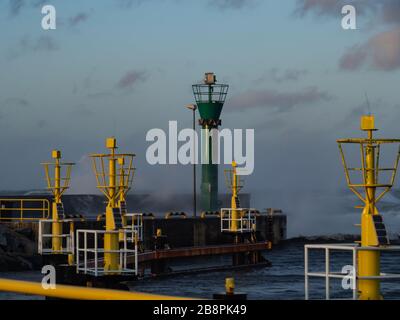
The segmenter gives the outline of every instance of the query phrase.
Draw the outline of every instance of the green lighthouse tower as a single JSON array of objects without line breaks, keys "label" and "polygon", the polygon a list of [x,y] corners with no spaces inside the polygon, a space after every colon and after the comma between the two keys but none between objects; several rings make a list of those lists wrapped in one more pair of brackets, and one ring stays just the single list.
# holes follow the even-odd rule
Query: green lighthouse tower
[{"label": "green lighthouse tower", "polygon": [[221,124],[220,116],[223,108],[228,91],[229,86],[225,84],[217,84],[216,76],[212,73],[205,73],[204,84],[199,84],[193,85],[193,91],[200,115],[199,123],[202,128],[202,139],[201,158],[202,168],[201,191],[201,211],[213,211],[218,210],[218,164],[214,164],[212,158],[213,150],[217,150],[218,146],[218,139],[212,139],[212,130],[218,128]]}]

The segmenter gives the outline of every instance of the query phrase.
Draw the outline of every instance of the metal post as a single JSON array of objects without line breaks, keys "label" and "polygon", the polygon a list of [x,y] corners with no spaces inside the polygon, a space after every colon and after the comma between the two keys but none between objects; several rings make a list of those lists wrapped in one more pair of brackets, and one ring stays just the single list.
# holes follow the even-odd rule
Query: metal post
[{"label": "metal post", "polygon": [[42,254],[43,249],[42,240],[42,235],[43,231],[42,226],[42,221],[39,221],[38,232],[39,233],[38,240],[38,253],[41,254]]},{"label": "metal post", "polygon": [[197,106],[193,104],[191,104],[186,106],[186,108],[192,111],[193,121],[192,119],[193,139],[193,150],[194,148],[193,155],[193,217],[197,217],[197,189],[196,164],[197,160],[196,145],[196,123],[195,125],[196,119],[196,114]]},{"label": "metal post", "polygon": [[357,248],[353,248],[353,253],[352,251],[353,257],[353,284],[352,282],[353,288],[353,300],[357,300],[358,296],[358,291],[357,276],[358,272],[357,263]]},{"label": "metal post", "polygon": [[138,244],[137,237],[135,237],[135,274],[137,277],[138,273]]},{"label": "metal post", "polygon": [[78,273],[80,269],[79,264],[80,263],[79,256],[80,251],[79,246],[79,233],[80,233],[78,229],[77,232],[77,238],[76,253],[76,263],[77,271]]},{"label": "metal post", "polygon": [[[240,213],[240,221],[239,218],[239,213],[237,209],[238,187],[238,180],[236,170],[237,165],[235,161],[233,161],[232,164],[232,195],[231,199],[232,217],[232,227],[231,231],[235,233],[238,229],[238,226],[239,220],[241,224],[242,223],[241,218],[242,218]],[[241,227],[242,229],[242,224]]]},{"label": "metal post", "polygon": [[84,235],[84,271],[86,275],[87,272],[87,232],[85,232]]},{"label": "metal post", "polygon": [[309,290],[308,292],[309,286],[308,269],[308,248],[306,245],[304,248],[304,253],[305,257],[304,261],[305,261],[305,296],[305,300],[309,300]]},{"label": "metal post", "polygon": [[95,276],[98,276],[98,234],[96,231],[94,234],[94,246],[95,262]]},{"label": "metal post", "polygon": [[326,276],[325,280],[326,290],[325,289],[326,300],[329,300],[330,298],[330,280],[329,276],[330,270],[330,264],[329,249],[327,248],[325,248],[325,276]]},{"label": "metal post", "polygon": [[62,225],[60,221],[59,223],[59,218],[57,204],[61,203],[61,166],[60,164],[61,152],[54,149],[53,153],[53,157],[55,160],[55,164],[54,187],[54,194],[53,213],[52,220],[53,218],[52,231],[53,236],[52,241],[52,248],[55,253],[61,253],[62,249],[62,239],[59,237],[62,233]]},{"label": "metal post", "polygon": [[193,206],[194,217],[198,216],[197,215],[197,191],[196,184],[197,186],[196,177],[196,163],[197,159],[196,146],[196,136],[195,132],[196,128],[195,123],[196,118],[195,113],[196,109],[194,107],[193,109],[193,135],[194,135],[193,139],[194,147],[194,152],[193,173]]},{"label": "metal post", "polygon": [[[362,144],[361,146],[363,162],[365,157],[365,163],[363,163],[364,171],[364,176],[366,188],[365,207],[362,214],[361,225],[361,244],[363,247],[376,246],[376,243],[373,243],[373,239],[376,233],[375,227],[373,224],[372,216],[379,214],[376,208],[375,201],[376,184],[375,177],[376,170],[375,157],[375,147],[372,142],[373,136],[372,130],[368,130],[368,142],[365,148],[365,156],[364,155],[364,147]],[[359,252],[360,265],[359,276],[380,276],[380,252],[376,250],[372,251],[363,250]],[[361,294],[360,295],[360,300],[378,300],[381,298],[380,291],[380,279],[369,279],[367,280],[360,280],[359,285]]]},{"label": "metal post", "polygon": [[106,144],[107,148],[110,148],[111,154],[108,160],[109,164],[108,178],[108,192],[109,202],[106,211],[106,232],[104,236],[104,270],[107,271],[111,270],[115,271],[118,270],[118,266],[119,262],[117,250],[119,246],[118,240],[119,237],[118,233],[113,233],[112,231],[116,230],[114,212],[114,208],[116,208],[116,164],[117,160],[115,155],[116,143],[116,138],[108,138]]}]

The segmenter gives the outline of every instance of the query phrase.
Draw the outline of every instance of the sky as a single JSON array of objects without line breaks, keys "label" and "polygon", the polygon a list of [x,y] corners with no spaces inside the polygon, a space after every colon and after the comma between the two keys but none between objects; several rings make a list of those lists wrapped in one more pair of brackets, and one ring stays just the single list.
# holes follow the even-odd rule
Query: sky
[{"label": "sky", "polygon": [[[191,127],[191,113],[184,106],[194,102],[190,85],[200,82],[205,72],[215,72],[219,81],[230,85],[229,95],[222,114],[222,128],[255,129],[255,172],[245,179],[245,191],[252,194],[253,206],[261,209],[269,207],[282,208],[288,215],[289,235],[331,232],[354,232],[352,224],[358,222],[360,212],[350,209],[356,202],[347,189],[335,139],[362,135],[359,131],[359,117],[370,109],[375,115],[380,136],[398,138],[400,134],[398,127],[399,110],[398,87],[400,63],[400,2],[396,0],[297,0],[275,1],[247,0],[100,0],[69,1],[65,0],[0,0],[0,142],[2,153],[0,160],[0,190],[40,189],[45,187],[44,173],[40,163],[49,160],[52,149],[61,149],[65,161],[75,161],[70,193],[97,193],[87,154],[103,151],[105,138],[116,135],[121,151],[136,153],[136,173],[133,192],[160,195],[187,192],[191,187],[191,166],[150,166],[146,161],[146,133],[153,128],[167,129],[169,120],[176,120],[180,129]],[[55,6],[57,13],[57,29],[46,31],[41,28],[41,7],[47,3]],[[357,11],[357,30],[343,30],[341,8],[347,4],[354,5]],[[399,218],[390,212],[387,217],[393,226],[392,232],[398,232]],[[226,191],[220,169],[220,192]]]}]

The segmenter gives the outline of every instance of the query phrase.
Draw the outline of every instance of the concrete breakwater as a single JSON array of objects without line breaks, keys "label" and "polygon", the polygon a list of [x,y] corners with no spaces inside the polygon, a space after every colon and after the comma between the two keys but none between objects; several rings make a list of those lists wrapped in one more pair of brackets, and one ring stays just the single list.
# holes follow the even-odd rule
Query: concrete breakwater
[{"label": "concrete breakwater", "polygon": [[[154,250],[154,236],[157,229],[161,229],[170,248],[177,248],[199,246],[232,244],[232,237],[228,235],[221,233],[220,226],[220,219],[217,217],[209,217],[207,218],[173,218],[169,219],[161,218],[145,218],[143,222],[143,247],[147,250]],[[13,223],[15,224],[0,225],[0,271],[18,271],[31,270],[41,267],[42,257],[37,255],[37,223],[25,223],[27,224]],[[259,241],[270,241],[275,245],[286,239],[286,215],[276,215],[262,215],[257,218],[258,229],[257,233]],[[104,222],[91,220],[75,224],[77,229],[93,229],[102,230],[104,227]]]}]

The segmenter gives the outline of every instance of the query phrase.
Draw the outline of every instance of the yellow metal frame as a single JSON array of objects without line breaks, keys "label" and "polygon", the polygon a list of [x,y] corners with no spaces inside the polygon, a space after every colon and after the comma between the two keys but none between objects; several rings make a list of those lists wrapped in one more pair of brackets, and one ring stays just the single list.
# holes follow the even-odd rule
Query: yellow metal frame
[{"label": "yellow metal frame", "polygon": [[[376,204],[393,186],[397,171],[400,157],[400,146],[398,149],[396,159],[392,168],[379,168],[380,152],[380,148],[382,144],[387,144],[400,143],[400,139],[373,139],[373,132],[376,131],[374,125],[374,117],[371,115],[361,117],[361,130],[366,131],[368,135],[368,138],[346,139],[337,140],[345,173],[347,183],[350,189],[364,204],[361,220],[361,247],[380,247],[374,222],[373,216],[379,215]],[[380,282],[379,278],[380,272],[380,254],[379,250],[362,250],[358,253],[359,257],[358,277],[373,277],[366,280],[359,280],[359,299],[364,300],[377,300],[382,298],[380,291]],[[347,164],[342,144],[357,144],[360,146],[361,163],[361,168],[349,168]],[[358,184],[352,183],[349,171],[357,171],[361,173],[362,183]],[[380,183],[379,179],[380,177],[379,173],[384,171],[391,171],[392,173],[388,183]],[[376,191],[380,188],[384,190],[377,196]]]},{"label": "yellow metal frame", "polygon": [[[134,172],[133,163],[134,154],[116,154],[117,142],[115,137],[106,139],[106,147],[111,151],[107,154],[91,154],[93,170],[95,175],[98,189],[104,194],[108,201],[106,209],[106,231],[117,231],[114,214],[114,209],[119,208],[119,204],[117,200],[123,199],[131,187]],[[104,266],[104,270],[118,270],[122,267],[119,264],[119,240],[120,238],[118,233],[109,232],[104,235]],[[106,165],[105,161],[108,161],[108,170]]]},{"label": "yellow metal frame", "polygon": [[[46,180],[47,184],[47,189],[52,191],[53,195],[60,201],[62,196],[65,192],[70,186],[72,166],[76,164],[72,163],[67,163],[58,162],[54,163],[42,163],[45,169]],[[62,166],[66,168],[65,176],[63,179],[61,176],[61,171],[55,174],[54,179],[50,174],[50,168],[54,166],[54,172],[60,171]]]},{"label": "yellow metal frame", "polygon": [[[115,154],[115,151],[109,154],[93,154],[89,156],[92,158],[92,166],[96,179],[97,187],[105,196],[109,202],[115,201],[122,196],[124,199],[126,195],[131,188],[133,180],[135,168],[133,166],[133,159],[136,154]],[[115,163],[115,173],[118,169],[119,173],[110,178],[110,173],[106,171],[106,166],[105,161],[117,161],[119,169]],[[111,179],[115,179],[115,186],[110,186]],[[128,160],[128,166],[123,167],[126,160]],[[109,181],[107,184],[107,178]],[[117,176],[118,178],[118,184],[117,181]]]},{"label": "yellow metal frame", "polygon": [[[367,188],[385,188],[375,199],[376,204],[392,187],[394,183],[397,172],[399,160],[400,160],[400,146],[399,146],[396,159],[393,168],[379,168],[380,150],[381,145],[384,144],[400,143],[400,139],[339,139],[338,142],[342,163],[345,170],[345,175],[348,186],[363,203],[366,203],[366,200],[358,189],[364,189],[365,194],[368,195]],[[345,153],[342,146],[344,144],[360,144],[361,167],[349,168],[345,158]],[[366,184],[366,178],[369,171],[372,171],[367,166],[366,154],[365,150],[368,148],[375,148],[375,156],[374,161],[375,165],[374,174],[374,183]],[[360,184],[355,184],[351,182],[350,171],[361,171],[364,183]],[[389,183],[385,184],[379,184],[379,173],[385,171],[392,171],[392,174]]]},{"label": "yellow metal frame", "polygon": [[[49,200],[45,199],[18,199],[7,198],[3,199],[0,199],[0,221],[22,221],[26,222],[27,221],[36,222],[42,219],[48,219],[50,216],[50,204]],[[3,212],[11,212],[9,211],[15,212],[15,211],[20,213],[20,217],[2,217]],[[28,217],[24,217],[24,213],[28,212],[42,212],[41,216],[36,218]],[[9,208],[7,207],[3,208],[2,205],[5,203],[19,203],[19,207],[13,207]],[[42,207],[37,208],[33,208],[27,207],[27,203],[41,203]]]},{"label": "yellow metal frame", "polygon": [[[232,163],[232,169],[228,169],[224,170],[225,181],[228,188],[232,191],[231,204],[232,211],[231,218],[232,216],[231,228],[231,232],[235,232],[239,230],[239,225],[238,221],[239,221],[242,215],[241,210],[234,210],[237,209],[238,195],[240,191],[243,187],[241,184],[240,178],[237,174],[237,164],[234,160]],[[221,215],[222,218],[222,212]]]},{"label": "yellow metal frame", "polygon": [[[62,203],[61,198],[64,193],[69,187],[71,175],[72,166],[76,164],[72,163],[61,162],[61,151],[57,150],[52,150],[52,157],[55,162],[47,162],[41,164],[44,166],[46,179],[47,184],[47,188],[52,192],[54,197],[54,201],[52,204],[52,220],[54,221],[52,224],[52,232],[53,236],[52,241],[52,247],[55,254],[60,254],[58,253],[63,252],[61,236],[63,232],[62,223],[58,211],[58,205]],[[54,176],[52,176],[50,172],[51,167],[54,171]],[[73,260],[73,255],[68,259],[71,261]],[[63,169],[65,169],[65,173],[63,177]]]}]

